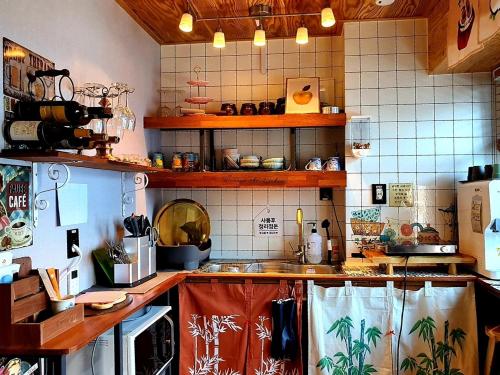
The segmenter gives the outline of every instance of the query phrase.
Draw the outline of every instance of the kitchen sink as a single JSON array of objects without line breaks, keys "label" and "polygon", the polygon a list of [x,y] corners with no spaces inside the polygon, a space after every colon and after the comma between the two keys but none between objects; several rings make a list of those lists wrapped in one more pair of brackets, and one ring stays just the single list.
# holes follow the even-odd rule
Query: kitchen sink
[{"label": "kitchen sink", "polygon": [[206,273],[273,273],[296,274],[336,274],[341,273],[340,269],[330,265],[302,264],[290,261],[259,261],[255,262],[248,262],[244,263],[236,262],[211,262],[200,268],[199,272]]}]

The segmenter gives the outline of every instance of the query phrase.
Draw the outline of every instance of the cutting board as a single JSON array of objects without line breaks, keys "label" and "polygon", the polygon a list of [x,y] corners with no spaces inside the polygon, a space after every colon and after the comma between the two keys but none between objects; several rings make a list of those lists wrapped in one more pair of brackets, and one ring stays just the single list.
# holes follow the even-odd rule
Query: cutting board
[{"label": "cutting board", "polygon": [[129,305],[133,302],[133,298],[132,295],[127,295],[125,300],[121,302],[115,304],[111,307],[106,309],[93,309],[91,306],[93,305],[86,305],[84,311],[85,317],[89,316],[93,316],[105,314],[113,312],[118,310]]},{"label": "cutting board", "polygon": [[83,304],[107,304],[114,303],[118,301],[122,301],[126,298],[126,293],[122,291],[97,291],[95,292],[88,292],[83,294],[76,297],[76,303]]}]

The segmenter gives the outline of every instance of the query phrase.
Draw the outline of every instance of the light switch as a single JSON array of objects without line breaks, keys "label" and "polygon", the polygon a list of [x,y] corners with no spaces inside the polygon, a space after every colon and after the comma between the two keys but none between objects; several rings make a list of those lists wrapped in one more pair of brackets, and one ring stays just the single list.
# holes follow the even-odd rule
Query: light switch
[{"label": "light switch", "polygon": [[387,199],[386,184],[372,184],[372,203],[375,204],[385,204],[387,203]]}]

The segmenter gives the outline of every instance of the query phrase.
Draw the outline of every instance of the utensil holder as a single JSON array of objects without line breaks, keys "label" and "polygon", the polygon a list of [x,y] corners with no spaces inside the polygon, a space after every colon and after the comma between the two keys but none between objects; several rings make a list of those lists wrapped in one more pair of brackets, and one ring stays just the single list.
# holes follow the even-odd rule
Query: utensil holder
[{"label": "utensil holder", "polygon": [[132,287],[140,284],[156,276],[156,245],[152,245],[148,236],[143,236],[139,237],[124,237],[123,240],[125,250],[132,262],[127,264],[114,264],[114,282],[115,286],[119,286]]}]

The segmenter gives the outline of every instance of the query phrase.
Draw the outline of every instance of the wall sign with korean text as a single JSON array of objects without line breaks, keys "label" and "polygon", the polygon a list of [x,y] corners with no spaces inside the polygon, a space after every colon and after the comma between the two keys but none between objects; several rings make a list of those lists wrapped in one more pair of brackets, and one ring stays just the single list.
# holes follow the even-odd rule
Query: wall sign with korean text
[{"label": "wall sign with korean text", "polygon": [[0,251],[24,247],[32,245],[33,241],[32,216],[31,204],[32,168],[27,166],[20,166],[0,164]]},{"label": "wall sign with korean text", "polygon": [[389,207],[413,207],[414,203],[413,184],[411,183],[397,183],[393,184],[389,184]]},{"label": "wall sign with korean text", "polygon": [[260,212],[254,219],[254,236],[259,237],[278,237],[282,236],[283,218],[282,209],[279,207],[267,207]]}]

